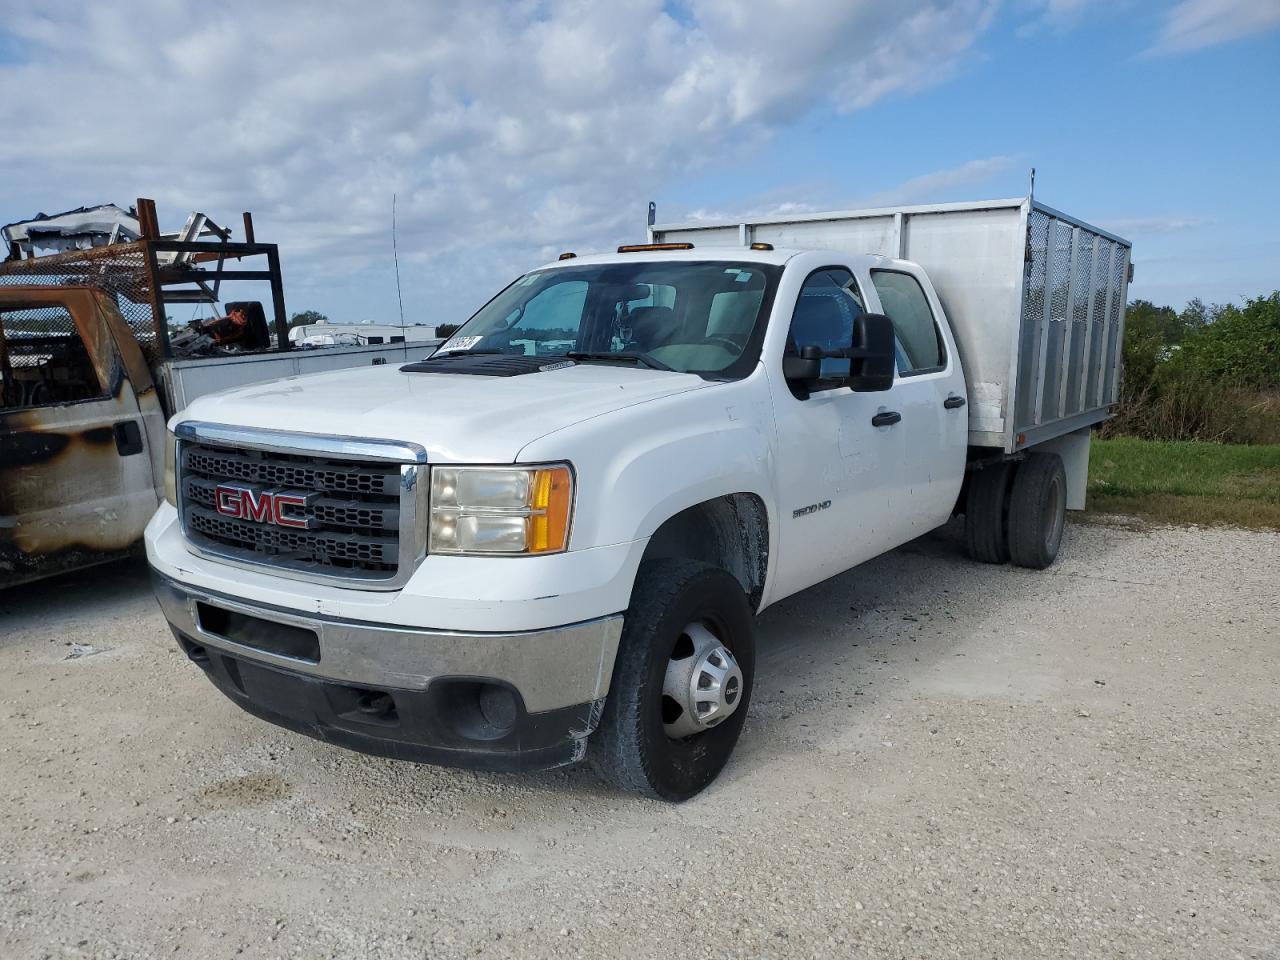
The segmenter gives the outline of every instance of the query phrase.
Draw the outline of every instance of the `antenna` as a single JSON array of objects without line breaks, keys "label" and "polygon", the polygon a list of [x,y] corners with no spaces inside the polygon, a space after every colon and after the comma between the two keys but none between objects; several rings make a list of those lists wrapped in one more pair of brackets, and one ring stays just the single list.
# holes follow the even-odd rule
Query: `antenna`
[{"label": "antenna", "polygon": [[396,222],[396,195],[393,191],[392,214],[392,224],[393,256],[395,268],[395,275],[400,317],[400,326],[405,327],[404,313],[399,270]]}]

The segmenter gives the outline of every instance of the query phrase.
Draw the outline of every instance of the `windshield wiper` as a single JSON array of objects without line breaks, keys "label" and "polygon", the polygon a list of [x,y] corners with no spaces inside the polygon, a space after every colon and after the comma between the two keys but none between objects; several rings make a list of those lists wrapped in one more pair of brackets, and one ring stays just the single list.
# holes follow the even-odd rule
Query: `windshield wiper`
[{"label": "windshield wiper", "polygon": [[568,358],[577,361],[607,361],[616,359],[629,360],[650,369],[672,372],[676,372],[672,367],[643,352],[635,351],[602,352],[580,351],[570,351],[563,355]]}]

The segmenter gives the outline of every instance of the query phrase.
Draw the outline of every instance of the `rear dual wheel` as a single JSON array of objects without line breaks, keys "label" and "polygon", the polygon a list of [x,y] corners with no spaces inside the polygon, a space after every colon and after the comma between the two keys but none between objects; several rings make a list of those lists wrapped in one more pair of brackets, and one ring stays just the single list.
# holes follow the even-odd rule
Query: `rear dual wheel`
[{"label": "rear dual wheel", "polygon": [[1066,479],[1062,459],[1055,453],[1031,453],[1018,467],[1010,492],[1008,518],[1008,542],[1011,560],[1016,565],[1033,569],[1045,569],[1055,561],[1060,549],[1065,523]]},{"label": "rear dual wheel", "polygon": [[729,758],[745,722],[754,671],[754,619],[740,582],[726,571],[699,561],[660,560],[644,562],[638,575],[615,662],[612,683],[600,724],[589,743],[588,756],[601,777],[623,790],[677,803],[694,796],[714,780]]},{"label": "rear dual wheel", "polygon": [[1033,569],[1045,569],[1054,562],[1060,550],[1065,523],[1066,477],[1061,457],[1054,453],[1032,452],[1019,462],[1002,461],[976,469],[970,477],[965,509],[965,539],[967,551],[973,559],[988,563],[1012,562],[1016,565]]},{"label": "rear dual wheel", "polygon": [[1009,487],[1014,473],[1012,461],[1002,461],[977,468],[970,474],[965,507],[965,541],[966,549],[971,558],[983,563],[1002,564],[1009,561],[1007,513],[1009,501]]}]

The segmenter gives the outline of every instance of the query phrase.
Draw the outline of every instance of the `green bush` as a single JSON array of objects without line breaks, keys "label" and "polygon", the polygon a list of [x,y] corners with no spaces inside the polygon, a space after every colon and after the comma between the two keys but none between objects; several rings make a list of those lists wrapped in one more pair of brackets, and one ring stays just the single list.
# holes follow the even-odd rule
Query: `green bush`
[{"label": "green bush", "polygon": [[1178,315],[1170,306],[1158,307],[1148,301],[1136,300],[1126,309],[1123,354],[1124,388],[1139,393],[1152,383],[1157,368],[1170,351],[1170,345],[1180,339],[1180,332],[1171,325],[1178,323]]},{"label": "green bush", "polygon": [[1247,300],[1243,308],[1230,305],[1218,308],[1211,322],[1191,332],[1156,373],[1158,381],[1171,386],[1193,384],[1214,384],[1257,390],[1280,389],[1280,290],[1270,296]]},{"label": "green bush", "polygon": [[1126,329],[1123,347],[1124,376],[1121,407],[1117,417],[1103,427],[1104,436],[1129,435],[1158,440],[1202,440],[1255,444],[1280,442],[1280,294],[1280,290],[1268,296],[1247,300],[1242,308],[1233,305],[1209,307],[1194,299],[1181,314],[1145,301],[1136,301],[1126,310]]}]

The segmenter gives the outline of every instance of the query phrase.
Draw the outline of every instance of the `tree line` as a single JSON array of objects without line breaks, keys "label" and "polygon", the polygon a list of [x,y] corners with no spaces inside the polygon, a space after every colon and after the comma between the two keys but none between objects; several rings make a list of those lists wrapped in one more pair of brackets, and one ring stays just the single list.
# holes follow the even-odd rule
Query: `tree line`
[{"label": "tree line", "polygon": [[1126,307],[1123,359],[1122,405],[1117,417],[1107,425],[1106,432],[1131,434],[1153,439],[1204,440],[1245,443],[1280,443],[1280,291],[1247,300],[1242,304],[1206,304],[1195,298],[1181,311],[1138,299]]}]

